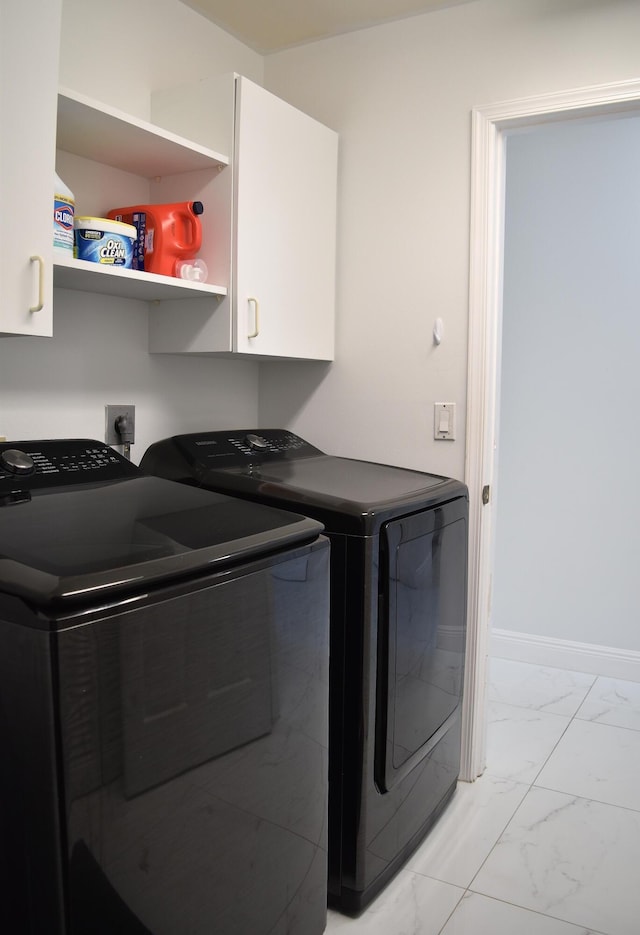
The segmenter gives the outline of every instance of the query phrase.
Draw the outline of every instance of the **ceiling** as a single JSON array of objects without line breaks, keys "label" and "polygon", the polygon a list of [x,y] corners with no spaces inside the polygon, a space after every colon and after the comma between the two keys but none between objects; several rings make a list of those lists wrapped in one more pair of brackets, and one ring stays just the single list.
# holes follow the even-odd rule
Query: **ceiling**
[{"label": "ceiling", "polygon": [[265,54],[303,43],[418,14],[470,2],[474,0],[181,0],[188,6],[198,12],[260,54]]}]

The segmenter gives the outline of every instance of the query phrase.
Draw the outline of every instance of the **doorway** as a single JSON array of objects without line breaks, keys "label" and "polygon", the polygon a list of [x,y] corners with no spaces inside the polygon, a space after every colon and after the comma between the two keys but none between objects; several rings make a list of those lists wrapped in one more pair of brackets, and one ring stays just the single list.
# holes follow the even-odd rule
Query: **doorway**
[{"label": "doorway", "polygon": [[513,130],[579,117],[593,117],[640,112],[640,81],[571,91],[474,109],[472,117],[472,170],[469,349],[466,457],[466,479],[470,490],[469,613],[461,778],[471,781],[483,772],[485,760],[486,714],[492,579],[495,550],[495,497],[491,497],[497,474],[499,386],[500,382],[505,192],[506,137]]},{"label": "doorway", "polygon": [[[637,483],[640,443],[635,427],[640,386],[638,354],[640,347],[640,274],[638,258],[640,239],[640,116],[627,114],[550,123],[507,133],[503,304],[500,375],[499,462],[497,489],[496,543],[492,597],[492,652],[513,654],[521,661],[547,664],[590,672],[583,646],[595,657],[602,646],[630,650],[629,667],[638,649],[636,565],[640,550],[640,491]],[[613,676],[605,659],[599,673]]]}]

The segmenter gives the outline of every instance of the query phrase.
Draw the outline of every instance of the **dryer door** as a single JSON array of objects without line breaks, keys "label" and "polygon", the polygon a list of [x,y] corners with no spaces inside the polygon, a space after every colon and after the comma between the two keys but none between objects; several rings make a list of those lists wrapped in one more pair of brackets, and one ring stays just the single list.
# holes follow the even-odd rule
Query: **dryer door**
[{"label": "dryer door", "polygon": [[467,500],[461,497],[436,508],[396,519],[384,525],[381,533],[376,740],[376,784],[381,791],[388,791],[431,751],[459,715],[463,681],[466,619],[467,545]]}]

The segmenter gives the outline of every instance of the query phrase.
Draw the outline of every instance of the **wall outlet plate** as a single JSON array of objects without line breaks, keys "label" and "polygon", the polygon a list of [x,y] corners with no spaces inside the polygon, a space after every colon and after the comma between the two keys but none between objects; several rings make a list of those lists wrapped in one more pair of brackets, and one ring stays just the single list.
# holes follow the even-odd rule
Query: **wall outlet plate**
[{"label": "wall outlet plate", "polygon": [[[105,405],[105,444],[118,446],[127,443],[132,444],[135,440],[135,405]],[[115,425],[117,419],[122,416],[127,416],[134,434],[129,441],[125,443],[117,431]]]},{"label": "wall outlet plate", "polygon": [[455,412],[456,408],[455,403],[449,402],[436,402],[434,405],[434,439],[439,440],[455,440],[456,434],[456,427]]}]

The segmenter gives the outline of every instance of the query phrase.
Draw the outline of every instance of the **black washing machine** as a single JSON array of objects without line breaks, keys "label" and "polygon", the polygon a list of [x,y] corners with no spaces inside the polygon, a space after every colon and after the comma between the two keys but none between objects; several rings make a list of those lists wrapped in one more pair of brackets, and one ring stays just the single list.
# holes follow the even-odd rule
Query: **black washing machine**
[{"label": "black washing machine", "polygon": [[330,733],[329,814],[329,905],[353,915],[363,909],[407,859],[440,814],[455,789],[460,766],[461,714],[466,622],[468,494],[464,484],[448,478],[380,464],[328,456],[289,431],[267,430],[212,432],[177,436],[151,445],[140,464],[143,470],[196,486],[223,491],[282,508],[294,509],[322,522],[331,542]]},{"label": "black washing machine", "polygon": [[329,546],[319,521],[145,475],[102,443],[84,439],[11,442],[0,444],[0,912],[2,932],[24,935],[320,935],[326,924],[328,716]]}]

